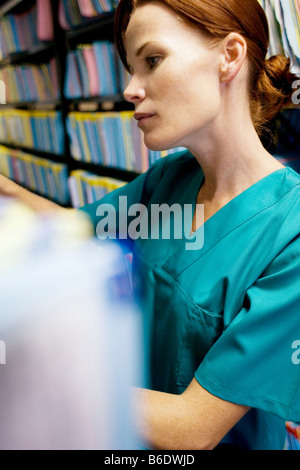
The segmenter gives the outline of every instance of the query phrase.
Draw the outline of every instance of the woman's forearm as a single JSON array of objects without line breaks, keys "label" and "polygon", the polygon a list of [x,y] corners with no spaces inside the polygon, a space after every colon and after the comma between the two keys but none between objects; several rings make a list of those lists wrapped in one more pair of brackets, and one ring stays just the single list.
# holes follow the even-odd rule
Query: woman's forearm
[{"label": "woman's forearm", "polygon": [[137,433],[147,446],[152,449],[179,450],[180,446],[184,445],[185,441],[184,434],[185,434],[184,423],[186,423],[186,418],[185,405],[180,395],[174,395],[143,389],[136,389],[134,402]]},{"label": "woman's forearm", "polygon": [[143,389],[135,389],[134,402],[137,433],[150,449],[179,450],[207,450],[214,449],[235,424],[249,411],[248,407],[228,402],[212,395],[200,386],[194,378],[190,385],[182,395],[176,395]]},{"label": "woman's forearm", "polygon": [[4,197],[8,197],[16,199],[27,206],[33,210],[37,212],[41,212],[63,210],[61,206],[28,190],[20,186],[11,180],[0,174],[0,196]]},{"label": "woman's forearm", "polygon": [[183,395],[176,395],[164,393],[143,389],[137,389],[135,393],[136,401],[136,423],[138,435],[142,438],[146,446],[148,445],[151,449],[162,450],[205,450],[209,448],[208,440],[208,435],[206,435],[204,423],[199,422],[195,425],[188,402]]}]

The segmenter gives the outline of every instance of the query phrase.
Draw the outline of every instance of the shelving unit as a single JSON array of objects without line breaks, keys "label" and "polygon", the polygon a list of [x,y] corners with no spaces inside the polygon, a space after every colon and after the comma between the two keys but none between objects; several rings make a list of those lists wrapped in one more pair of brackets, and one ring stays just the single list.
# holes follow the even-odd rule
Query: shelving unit
[{"label": "shelving unit", "polygon": [[52,162],[62,163],[64,162],[63,157],[60,155],[44,151],[38,149],[34,149],[20,145],[16,145],[11,143],[3,142],[0,141],[0,146],[4,146],[10,149],[15,150],[19,150],[25,153],[33,153],[34,151],[34,155],[40,158],[45,158],[43,159],[54,161]]},{"label": "shelving unit", "polygon": [[2,1],[0,5],[0,17],[4,16],[6,14],[11,11],[16,7],[21,4],[23,0],[10,0],[6,1]]},{"label": "shelving unit", "polygon": [[[77,169],[89,171],[96,175],[109,177],[129,181],[133,180],[138,174],[137,172],[79,161],[73,158],[71,154],[69,137],[66,125],[68,114],[73,111],[95,111],[99,112],[110,111],[121,111],[133,109],[124,99],[121,93],[107,96],[98,96],[69,99],[64,94],[66,67],[66,59],[68,52],[75,49],[77,45],[84,42],[88,43],[92,41],[107,40],[113,42],[113,32],[114,12],[109,12],[92,19],[87,19],[84,23],[69,31],[63,30],[60,25],[58,16],[59,0],[51,0],[52,18],[54,30],[54,36],[53,41],[41,44],[25,52],[13,53],[0,60],[0,72],[7,67],[29,64],[45,64],[55,57],[57,68],[56,72],[59,85],[60,98],[44,101],[26,101],[0,104],[0,112],[15,109],[31,111],[59,111],[62,115],[62,120],[64,140],[64,150],[63,155],[58,155],[22,145],[0,141],[0,145],[12,150],[28,153],[55,163],[65,163],[68,169],[68,174]],[[27,11],[34,6],[36,0],[11,0],[0,3],[0,18],[8,14],[19,14]]]},{"label": "shelving unit", "polygon": [[[17,110],[57,112],[61,113],[64,139],[63,146],[63,151],[61,155],[46,152],[14,143],[0,142],[0,144],[12,150],[18,150],[26,152],[54,163],[64,163],[67,167],[69,174],[75,170],[84,170],[100,176],[110,177],[125,181],[131,181],[140,173],[93,162],[80,161],[72,156],[70,137],[67,122],[70,113],[78,112],[83,113],[93,113],[115,111],[132,111],[134,106],[125,102],[121,92],[107,96],[100,96],[73,98],[65,97],[65,84],[67,61],[67,54],[83,44],[90,44],[96,41],[114,41],[113,33],[114,13],[110,12],[93,18],[88,18],[81,24],[68,31],[64,30],[59,23],[59,0],[51,0],[52,18],[54,34],[53,42],[44,42],[26,52],[14,53],[0,60],[0,72],[7,67],[29,64],[35,65],[47,63],[52,59],[56,58],[56,70],[59,92],[59,98],[44,101],[36,100],[17,102],[0,105],[0,120],[2,111]],[[19,14],[27,11],[35,5],[38,0],[10,0],[0,2],[0,19],[5,15],[13,13]],[[270,125],[270,129],[277,135],[281,128],[288,127],[286,113],[274,120]],[[295,150],[293,142],[297,140],[300,129],[290,127],[290,135],[292,142],[287,142],[286,153],[290,155],[291,150]],[[275,154],[282,154],[282,148],[275,142],[271,142],[267,136],[263,141],[266,147]],[[300,105],[292,107],[298,111],[300,113]]]}]

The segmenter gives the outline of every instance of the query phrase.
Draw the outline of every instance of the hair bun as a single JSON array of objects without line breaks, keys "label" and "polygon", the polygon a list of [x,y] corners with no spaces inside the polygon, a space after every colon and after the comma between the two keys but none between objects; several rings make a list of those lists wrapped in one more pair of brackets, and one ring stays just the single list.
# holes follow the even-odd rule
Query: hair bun
[{"label": "hair bun", "polygon": [[283,56],[277,55],[278,56],[273,56],[266,60],[265,63],[264,69],[271,82],[275,89],[280,90],[282,94],[290,98],[293,92],[292,85],[296,77],[291,71],[291,64],[290,59]]},{"label": "hair bun", "polygon": [[297,76],[291,72],[291,63],[290,59],[283,56],[277,55],[271,57],[265,61],[257,81],[257,104],[259,104],[259,112],[257,116],[259,119],[262,126],[267,122],[273,119],[283,107],[288,105],[291,103],[294,90],[292,85],[297,78]]}]

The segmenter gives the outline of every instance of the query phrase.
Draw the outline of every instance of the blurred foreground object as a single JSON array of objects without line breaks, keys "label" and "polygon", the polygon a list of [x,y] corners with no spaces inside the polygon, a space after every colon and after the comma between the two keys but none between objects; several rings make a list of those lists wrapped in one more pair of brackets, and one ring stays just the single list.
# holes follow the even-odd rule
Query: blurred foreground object
[{"label": "blurred foreground object", "polygon": [[16,202],[0,200],[0,334],[2,361],[0,357],[0,449],[12,450],[133,449],[138,448],[138,443],[133,431],[130,395],[130,387],[140,379],[138,362],[140,330],[138,310],[131,297],[129,277],[122,253],[118,246],[109,242],[99,244],[90,237],[90,228],[86,220],[79,218],[77,214],[59,214],[52,216],[37,216]]}]

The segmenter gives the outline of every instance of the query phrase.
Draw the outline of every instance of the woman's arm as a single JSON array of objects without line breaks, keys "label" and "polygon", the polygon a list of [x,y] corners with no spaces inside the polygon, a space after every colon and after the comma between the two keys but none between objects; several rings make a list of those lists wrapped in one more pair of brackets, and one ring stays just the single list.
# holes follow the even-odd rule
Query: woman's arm
[{"label": "woman's arm", "polygon": [[248,407],[224,401],[212,395],[200,386],[198,382],[194,379],[184,393],[180,395],[174,395],[137,388],[135,406],[137,406],[136,420],[137,430],[142,439],[153,449],[176,450],[210,450],[214,449],[235,424],[249,411]]},{"label": "woman's arm", "polygon": [[32,209],[37,212],[41,212],[62,210],[66,210],[61,206],[47,199],[37,195],[30,191],[20,186],[11,180],[0,174],[0,197],[9,197],[14,198],[18,200]]}]

